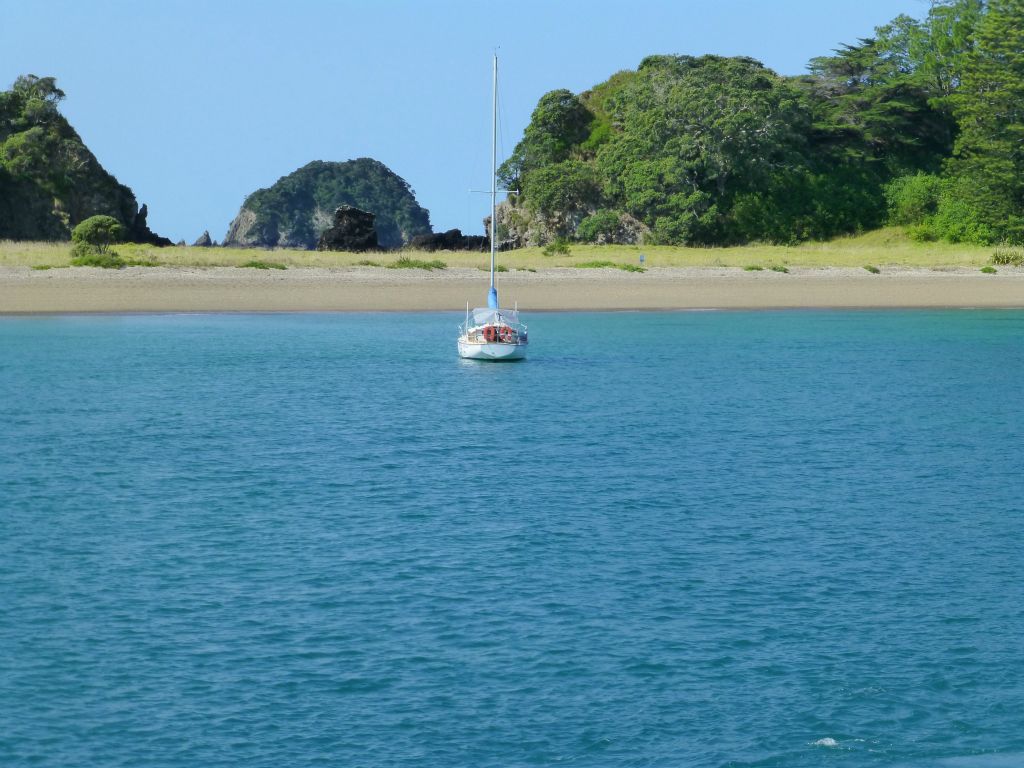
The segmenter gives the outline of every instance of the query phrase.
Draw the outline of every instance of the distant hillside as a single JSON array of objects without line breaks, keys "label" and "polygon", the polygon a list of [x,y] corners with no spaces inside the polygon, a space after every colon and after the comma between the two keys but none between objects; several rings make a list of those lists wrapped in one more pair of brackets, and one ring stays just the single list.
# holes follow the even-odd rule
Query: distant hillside
[{"label": "distant hillside", "polygon": [[653,56],[580,94],[560,89],[542,96],[521,141],[500,170],[505,186],[520,191],[498,210],[498,230],[506,245],[536,245],[560,238],[589,242],[725,245],[755,241],[789,243],[869,230],[887,223],[906,226],[917,240],[1024,243],[1024,47],[1024,0],[935,0],[922,20],[900,15],[865,38],[811,61],[804,77],[783,77],[750,58]]},{"label": "distant hillside", "polygon": [[350,205],[374,214],[379,243],[383,248],[396,248],[408,243],[414,236],[432,233],[428,211],[418,204],[408,183],[381,163],[368,157],[344,162],[314,161],[282,178],[269,188],[258,190],[247,197],[238,215],[231,224],[224,244],[228,246],[314,248],[321,233],[332,225],[334,210],[341,205]]},{"label": "distant hillside", "polygon": [[153,234],[146,225],[146,206],[140,210],[133,192],[105,171],[57,108],[65,94],[56,86],[55,78],[26,75],[18,78],[10,90],[0,92],[0,239],[25,240],[68,240],[72,227],[88,217],[101,214],[113,216],[125,226],[134,242],[170,243]]}]

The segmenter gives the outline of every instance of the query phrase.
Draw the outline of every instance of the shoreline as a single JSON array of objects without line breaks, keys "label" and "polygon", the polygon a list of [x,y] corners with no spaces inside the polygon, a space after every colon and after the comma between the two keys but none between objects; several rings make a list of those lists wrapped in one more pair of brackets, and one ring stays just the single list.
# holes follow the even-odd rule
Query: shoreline
[{"label": "shoreline", "polygon": [[[464,311],[467,299],[473,305],[485,302],[488,275],[478,269],[452,268],[430,272],[363,267],[324,268],[307,267],[278,270],[239,269],[234,267],[131,267],[119,270],[68,268],[45,270],[0,266],[0,315],[119,313],[222,312]],[[919,269],[884,266],[880,275],[854,268],[794,268],[788,273],[709,267],[653,267],[643,274],[611,269],[550,268],[535,272],[518,271],[498,274],[498,285],[503,305],[517,303],[524,312],[561,311],[635,311],[785,309],[1024,308],[1024,269],[1001,267],[996,275],[982,274],[976,269]]]}]

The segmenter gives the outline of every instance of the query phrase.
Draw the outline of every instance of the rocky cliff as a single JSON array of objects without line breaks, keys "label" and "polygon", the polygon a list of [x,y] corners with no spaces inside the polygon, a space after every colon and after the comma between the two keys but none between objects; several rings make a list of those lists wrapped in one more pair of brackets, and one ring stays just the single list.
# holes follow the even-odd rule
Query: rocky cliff
[{"label": "rocky cliff", "polygon": [[285,247],[307,249],[315,248],[322,233],[332,226],[335,211],[341,206],[351,206],[373,214],[380,248],[399,248],[418,235],[432,233],[428,211],[420,206],[407,182],[375,159],[361,158],[344,162],[315,161],[280,179],[271,187],[258,190],[247,197],[238,215],[230,226],[223,244],[238,247]]},{"label": "rocky cliff", "polygon": [[0,92],[0,239],[31,240],[68,240],[72,227],[90,216],[103,214],[114,217],[124,225],[132,241],[171,244],[150,231],[146,222],[147,210],[145,204],[140,208],[132,191],[105,170],[57,108],[64,95],[53,79],[27,75],[18,78],[10,90]]}]

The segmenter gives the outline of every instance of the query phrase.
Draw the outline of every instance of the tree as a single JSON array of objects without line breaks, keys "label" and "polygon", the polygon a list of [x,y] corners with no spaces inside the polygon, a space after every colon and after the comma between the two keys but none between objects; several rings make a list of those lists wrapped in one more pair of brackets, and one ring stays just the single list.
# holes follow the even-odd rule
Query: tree
[{"label": "tree", "polygon": [[509,188],[517,186],[522,176],[535,169],[565,161],[571,157],[573,149],[589,137],[594,116],[580,100],[568,90],[562,89],[547,93],[541,98],[531,116],[531,121],[524,133],[524,137],[517,145],[512,155],[499,170],[499,179]]},{"label": "tree", "polygon": [[981,19],[974,34],[975,45],[968,55],[961,85],[954,100],[954,109],[961,128],[950,170],[958,179],[971,181],[969,186],[958,185],[964,192],[963,204],[968,204],[974,215],[998,237],[1024,243],[1024,0],[990,0],[987,11]]},{"label": "tree", "polygon": [[123,242],[126,235],[125,229],[118,220],[110,216],[102,215],[97,215],[85,219],[74,228],[71,236],[76,248],[80,250],[84,248],[94,252],[105,253],[111,244]]}]

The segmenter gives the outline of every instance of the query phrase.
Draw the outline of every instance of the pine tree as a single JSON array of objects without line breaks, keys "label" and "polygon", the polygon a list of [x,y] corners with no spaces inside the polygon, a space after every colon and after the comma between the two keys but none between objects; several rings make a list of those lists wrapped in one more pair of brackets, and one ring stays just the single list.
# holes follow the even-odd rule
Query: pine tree
[{"label": "pine tree", "polygon": [[998,237],[1017,242],[1024,242],[1024,0],[990,0],[987,10],[975,32],[975,46],[969,57],[962,84],[955,99],[955,110],[961,131],[955,147],[956,158],[951,168],[971,197],[975,216],[994,231]]}]

